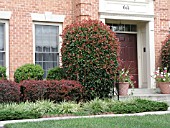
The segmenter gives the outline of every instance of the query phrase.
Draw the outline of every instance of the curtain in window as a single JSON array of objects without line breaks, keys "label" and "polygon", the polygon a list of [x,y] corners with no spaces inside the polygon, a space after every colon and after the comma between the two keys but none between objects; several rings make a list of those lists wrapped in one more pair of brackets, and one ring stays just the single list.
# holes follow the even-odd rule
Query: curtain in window
[{"label": "curtain in window", "polygon": [[59,28],[58,26],[42,25],[35,25],[35,40],[36,48],[35,59],[36,64],[37,64],[41,65],[44,70],[44,77],[46,77],[48,70],[54,67],[59,65],[59,55],[58,51],[59,37]]}]

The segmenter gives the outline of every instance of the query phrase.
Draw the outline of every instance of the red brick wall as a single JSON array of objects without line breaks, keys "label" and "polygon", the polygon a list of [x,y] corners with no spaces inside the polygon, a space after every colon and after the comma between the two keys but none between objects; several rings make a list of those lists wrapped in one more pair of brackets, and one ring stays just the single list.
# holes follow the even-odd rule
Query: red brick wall
[{"label": "red brick wall", "polygon": [[[37,13],[52,12],[53,14],[66,15],[65,21],[63,26],[64,26],[73,22],[74,21],[90,18],[94,19],[98,19],[99,15],[98,17],[99,0],[0,0],[0,11],[11,11],[12,15],[10,21],[9,20],[10,26],[10,31],[9,36],[10,42],[10,66],[9,64],[10,72],[10,77],[12,80],[14,71],[20,66],[26,63],[32,63],[33,61],[33,42],[32,23],[31,14],[29,13]],[[155,0],[155,41],[156,61],[156,65],[159,65],[160,52],[161,46],[161,41],[163,41],[168,33],[169,29],[168,19],[169,21],[170,19],[170,9],[168,11],[168,4],[170,8],[170,1],[170,0]]]},{"label": "red brick wall", "polygon": [[79,20],[91,18],[92,19],[98,19],[99,5],[99,0],[75,0],[74,3],[73,8],[74,6],[74,20]]},{"label": "red brick wall", "polygon": [[9,41],[10,58],[9,56],[10,62],[9,66],[10,72],[10,79],[13,79],[13,75],[15,70],[20,66],[26,63],[33,63],[33,41],[32,24],[32,20],[30,12],[31,13],[37,13],[44,14],[44,12],[52,12],[52,14],[59,15],[67,15],[63,24],[64,27],[68,24],[72,23],[74,21],[85,18],[89,17],[93,19],[98,19],[98,0],[0,0],[0,11],[11,11],[12,13],[10,21],[9,19],[10,28],[9,37],[10,43]]},{"label": "red brick wall", "polygon": [[156,66],[159,66],[160,64],[160,52],[162,44],[160,43],[164,40],[165,40],[166,37],[168,33],[169,29],[169,26],[168,15],[169,17],[168,10],[169,12],[168,7],[168,3],[170,3],[170,1],[168,0],[155,0],[155,44],[156,60]]}]

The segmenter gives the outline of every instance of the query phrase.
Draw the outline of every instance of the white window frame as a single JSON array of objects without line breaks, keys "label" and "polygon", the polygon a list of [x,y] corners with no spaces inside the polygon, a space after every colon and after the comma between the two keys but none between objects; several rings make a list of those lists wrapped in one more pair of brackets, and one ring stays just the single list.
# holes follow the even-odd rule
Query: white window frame
[{"label": "white window frame", "polygon": [[[43,25],[58,26],[59,28],[59,35],[63,34],[62,33],[62,24],[56,23],[52,23],[38,22],[33,22],[33,62],[35,65],[35,26],[38,25]],[[58,47],[59,53],[59,66],[61,66],[61,54],[62,40],[61,36],[59,36],[59,43]]]},{"label": "white window frame", "polygon": [[5,28],[4,33],[5,37],[4,38],[4,47],[5,51],[4,49],[5,53],[5,63],[6,71],[7,79],[9,79],[9,24],[8,20],[1,20],[0,18],[0,23],[3,23],[4,25],[4,30]]}]

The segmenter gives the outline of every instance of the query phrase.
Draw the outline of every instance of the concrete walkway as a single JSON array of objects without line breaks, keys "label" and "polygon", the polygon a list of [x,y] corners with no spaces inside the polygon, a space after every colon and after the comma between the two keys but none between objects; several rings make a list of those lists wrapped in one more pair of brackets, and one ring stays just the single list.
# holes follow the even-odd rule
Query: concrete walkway
[{"label": "concrete walkway", "polygon": [[39,121],[54,120],[60,120],[69,119],[84,118],[91,118],[106,117],[113,117],[128,116],[137,116],[152,115],[157,115],[170,114],[170,106],[167,111],[162,111],[150,112],[146,112],[131,114],[112,114],[100,115],[84,116],[74,116],[58,117],[45,118],[33,119],[29,119],[17,120],[1,121],[0,122],[0,128],[3,128],[4,125],[9,123],[13,123],[26,122],[35,122]]}]

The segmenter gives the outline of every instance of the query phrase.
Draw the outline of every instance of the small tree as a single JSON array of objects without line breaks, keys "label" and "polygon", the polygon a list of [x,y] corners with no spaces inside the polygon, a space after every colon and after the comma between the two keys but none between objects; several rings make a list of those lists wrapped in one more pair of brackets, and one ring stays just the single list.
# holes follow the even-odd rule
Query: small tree
[{"label": "small tree", "polygon": [[108,97],[113,87],[114,78],[116,69],[118,66],[119,44],[117,40],[114,32],[112,32],[108,26],[97,20],[82,20],[84,21],[74,23],[70,25],[69,25],[64,29],[62,37],[63,38],[63,42],[61,51],[62,55],[62,61],[63,67],[66,72],[65,74],[67,78],[68,79],[80,81],[83,86],[85,87],[87,96],[88,96],[88,99],[92,99],[95,97]]},{"label": "small tree", "polygon": [[167,67],[169,72],[170,70],[170,35],[168,35],[166,39],[164,39],[166,40],[162,42],[163,45],[161,53],[162,67]]}]

